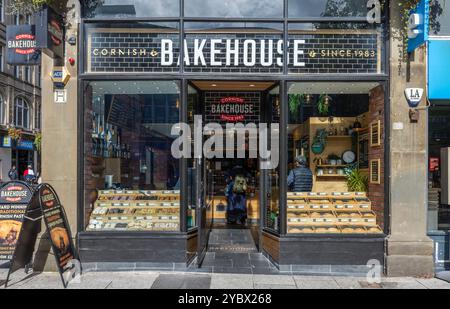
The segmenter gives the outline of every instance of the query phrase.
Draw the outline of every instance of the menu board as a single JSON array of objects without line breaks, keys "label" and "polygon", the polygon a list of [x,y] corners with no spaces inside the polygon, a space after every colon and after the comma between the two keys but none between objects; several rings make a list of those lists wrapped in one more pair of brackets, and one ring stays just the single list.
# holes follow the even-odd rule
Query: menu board
[{"label": "menu board", "polygon": [[54,254],[61,274],[67,270],[66,267],[70,261],[76,259],[75,248],[74,248],[66,215],[58,197],[53,188],[47,184],[43,184],[38,189],[38,196],[44,219],[51,242]]},{"label": "menu board", "polygon": [[16,181],[18,182],[9,182],[0,187],[0,263],[12,260],[16,246],[22,227],[24,216],[27,210],[28,205],[32,198],[33,194],[30,188],[24,183]]}]

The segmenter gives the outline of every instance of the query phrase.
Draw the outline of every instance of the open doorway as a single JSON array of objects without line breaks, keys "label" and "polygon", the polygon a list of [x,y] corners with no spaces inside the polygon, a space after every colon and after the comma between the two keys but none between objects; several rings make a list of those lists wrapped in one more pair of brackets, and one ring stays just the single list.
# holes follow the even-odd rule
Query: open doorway
[{"label": "open doorway", "polygon": [[[206,210],[198,212],[197,223],[199,231],[199,261],[208,256],[208,252],[227,254],[231,252],[246,254],[251,253],[258,254],[260,236],[264,214],[262,198],[264,193],[262,182],[264,172],[260,169],[260,159],[258,149],[258,136],[253,136],[246,130],[247,126],[257,129],[261,123],[269,124],[279,117],[279,87],[275,82],[230,81],[192,81],[189,86],[188,101],[188,120],[193,125],[195,116],[201,116],[204,128],[203,137],[204,146],[212,136],[221,141],[210,148],[213,153],[204,153],[197,167],[203,171],[197,174],[203,179],[197,184],[201,187],[197,195]],[[241,131],[235,128],[241,125],[246,127]],[[240,132],[245,132],[245,136],[239,136]],[[188,216],[188,221],[195,222]]]}]

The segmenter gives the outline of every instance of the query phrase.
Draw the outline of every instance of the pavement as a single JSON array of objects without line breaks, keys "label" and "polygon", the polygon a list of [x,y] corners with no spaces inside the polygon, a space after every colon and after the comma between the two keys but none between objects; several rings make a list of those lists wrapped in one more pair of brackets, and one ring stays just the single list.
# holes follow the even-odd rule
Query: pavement
[{"label": "pavement", "polygon": [[[311,276],[277,275],[241,274],[201,273],[181,272],[165,272],[149,271],[147,272],[91,272],[83,274],[78,280],[70,283],[68,289],[263,289],[267,290],[274,289],[450,289],[450,283],[438,279],[410,278],[383,278],[381,283],[369,284],[364,277]],[[58,273],[43,273],[27,275],[22,271],[14,273],[8,289],[64,289]],[[0,268],[0,286],[4,283],[8,271]]]}]

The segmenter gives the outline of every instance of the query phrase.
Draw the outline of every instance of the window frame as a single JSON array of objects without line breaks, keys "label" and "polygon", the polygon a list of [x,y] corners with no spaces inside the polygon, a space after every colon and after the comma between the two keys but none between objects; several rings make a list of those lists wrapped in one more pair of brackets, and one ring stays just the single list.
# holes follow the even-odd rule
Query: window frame
[{"label": "window frame", "polygon": [[[30,112],[31,108],[29,103],[27,99],[26,99],[22,96],[17,96],[14,101],[14,125],[17,127],[22,128],[28,130],[30,129]],[[20,125],[19,123],[19,107],[21,110],[21,114]]]}]

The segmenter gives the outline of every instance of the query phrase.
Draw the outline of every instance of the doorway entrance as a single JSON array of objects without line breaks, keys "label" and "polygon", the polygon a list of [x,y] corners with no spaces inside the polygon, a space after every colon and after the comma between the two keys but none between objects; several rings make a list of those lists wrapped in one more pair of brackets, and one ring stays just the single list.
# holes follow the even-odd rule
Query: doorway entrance
[{"label": "doorway entrance", "polygon": [[[279,86],[274,82],[230,81],[190,81],[188,89],[188,117],[190,124],[194,123],[194,116],[201,116],[204,128],[202,145],[204,145],[203,156],[194,160],[195,173],[198,177],[196,195],[198,238],[198,252],[197,265],[229,268],[235,265],[251,265],[251,257],[265,265],[271,266],[260,253],[260,239],[265,213],[265,201],[268,196],[265,184],[266,172],[260,169],[261,160],[258,150],[258,128],[261,123],[270,124],[279,120]],[[257,131],[249,131],[252,127]]]}]

